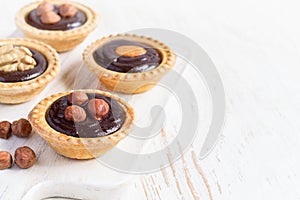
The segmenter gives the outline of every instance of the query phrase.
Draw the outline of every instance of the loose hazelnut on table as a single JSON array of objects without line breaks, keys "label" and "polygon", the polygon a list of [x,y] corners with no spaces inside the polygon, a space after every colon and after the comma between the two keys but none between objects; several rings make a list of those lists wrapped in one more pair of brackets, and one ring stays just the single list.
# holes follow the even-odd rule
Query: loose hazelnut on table
[{"label": "loose hazelnut on table", "polygon": [[12,164],[12,157],[10,153],[5,151],[0,151],[0,170],[11,168]]},{"label": "loose hazelnut on table", "polygon": [[16,149],[14,156],[14,161],[17,166],[23,169],[25,169],[29,168],[35,164],[36,160],[36,156],[34,151],[30,148],[26,146],[22,147],[20,147]]},{"label": "loose hazelnut on table", "polygon": [[61,6],[60,4],[59,10],[59,14],[64,17],[71,17],[76,15],[78,11],[78,9],[74,6],[70,4],[62,4]]},{"label": "loose hazelnut on table", "polygon": [[109,107],[108,103],[105,100],[101,99],[93,99],[89,101],[88,106],[89,113],[95,118],[98,120],[100,120],[108,113],[110,108]]},{"label": "loose hazelnut on table", "polygon": [[86,114],[85,110],[81,107],[76,105],[71,105],[73,106],[69,106],[65,109],[64,113],[65,117],[65,119],[69,121],[80,122],[84,121],[86,118]]},{"label": "loose hazelnut on table", "polygon": [[1,123],[0,121],[0,138],[7,139],[11,136],[11,126],[10,122],[6,121],[2,121]]},{"label": "loose hazelnut on table", "polygon": [[77,105],[81,105],[88,101],[88,97],[86,93],[80,91],[76,91],[68,95],[68,101],[70,104]]},{"label": "loose hazelnut on table", "polygon": [[32,128],[32,127],[29,121],[25,119],[21,118],[23,119],[18,120],[13,122],[11,126],[12,134],[17,136],[19,137],[23,137],[23,138],[27,137],[31,134]]}]

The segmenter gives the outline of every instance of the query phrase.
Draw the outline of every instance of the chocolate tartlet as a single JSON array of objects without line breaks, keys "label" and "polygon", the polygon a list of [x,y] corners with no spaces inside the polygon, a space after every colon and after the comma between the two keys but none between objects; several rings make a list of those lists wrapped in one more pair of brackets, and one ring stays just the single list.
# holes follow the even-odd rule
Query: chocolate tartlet
[{"label": "chocolate tartlet", "polygon": [[28,39],[10,38],[12,39],[0,40],[0,103],[15,104],[28,101],[41,92],[48,84],[51,81],[56,77],[60,69],[60,65],[58,55],[54,49],[44,43],[34,40]]},{"label": "chocolate tartlet", "polygon": [[[35,9],[28,13],[28,14],[25,19],[28,24],[38,29],[45,30],[58,30],[65,31],[74,29],[78,28],[86,23],[87,19],[87,17],[83,11],[79,10],[78,10],[76,14],[73,16],[68,17],[60,16],[62,18],[57,23],[51,24],[46,23],[46,24],[41,21],[40,17],[37,13],[37,9]],[[59,15],[59,7],[58,5],[54,5],[54,12]]]},{"label": "chocolate tartlet", "polygon": [[90,8],[82,4],[73,1],[57,0],[48,0],[43,2],[35,2],[27,5],[19,10],[16,16],[16,25],[27,37],[39,40],[49,44],[59,52],[69,51],[78,45],[86,38],[88,34],[96,28],[98,15]]},{"label": "chocolate tartlet", "polygon": [[[87,22],[87,18],[85,14],[85,13],[80,10],[78,10],[76,14],[74,16],[70,16],[64,17],[65,16],[60,16],[61,18],[59,22],[52,24],[46,23],[46,24],[41,21],[40,17],[37,12],[37,9],[35,9],[28,13],[28,14],[25,19],[28,24],[37,28],[37,29],[46,30],[65,31],[78,28]],[[54,7],[54,12],[59,15],[59,6],[57,5],[53,5]]]},{"label": "chocolate tartlet", "polygon": [[[89,93],[87,95],[89,100],[94,99],[101,99],[105,101],[109,106],[109,112],[100,120],[98,120],[90,114],[86,114],[85,120],[81,122],[75,122],[71,120],[66,119],[64,113],[67,107],[74,105],[68,101],[68,96],[64,96],[56,100],[50,107],[46,114],[46,119],[48,123],[51,127],[57,131],[73,137],[88,138],[102,137],[113,133],[120,129],[123,124],[125,120],[125,113],[121,106],[116,100],[101,94],[95,94]],[[80,105],[86,113],[89,113],[88,108],[88,103],[83,104],[85,105]]]},{"label": "chocolate tartlet", "polygon": [[44,138],[57,153],[70,158],[79,159],[89,159],[97,157],[114,147],[119,141],[127,136],[134,119],[134,113],[132,108],[122,100],[109,93],[97,90],[81,90],[77,91],[72,91],[56,94],[44,99],[30,112],[28,117],[35,131]]},{"label": "chocolate tartlet", "polygon": [[161,79],[175,64],[176,57],[166,45],[156,40],[147,37],[127,34],[123,35],[119,34],[120,35],[105,37],[93,43],[86,48],[83,54],[83,58],[88,68],[98,76],[100,81],[109,89],[120,92],[132,94],[146,92],[156,85]]},{"label": "chocolate tartlet", "polygon": [[[95,50],[93,54],[93,58],[98,65],[110,70],[123,73],[135,73],[148,71],[154,69],[159,66],[162,60],[159,51],[151,46],[137,42],[129,40],[119,39],[121,40],[113,40],[104,44],[104,45]],[[129,54],[130,49],[133,49],[134,51],[139,50],[140,53],[136,56],[126,55],[122,55],[121,48]]]}]

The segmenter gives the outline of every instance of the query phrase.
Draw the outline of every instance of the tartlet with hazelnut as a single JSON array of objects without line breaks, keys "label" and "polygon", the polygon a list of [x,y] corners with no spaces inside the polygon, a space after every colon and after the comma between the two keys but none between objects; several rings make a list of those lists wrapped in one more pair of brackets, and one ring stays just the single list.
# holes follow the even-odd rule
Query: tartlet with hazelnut
[{"label": "tartlet with hazelnut", "polygon": [[19,10],[16,16],[16,25],[27,37],[37,39],[49,44],[59,52],[69,51],[81,43],[87,36],[91,32],[96,28],[98,15],[90,8],[82,4],[76,2],[63,0],[48,0],[46,1],[38,1],[27,5]]},{"label": "tartlet with hazelnut", "polygon": [[12,104],[16,104],[28,101],[40,93],[57,75],[60,69],[60,64],[57,52],[50,46],[42,42],[33,39],[12,38],[0,40],[0,103]]},{"label": "tartlet with hazelnut", "polygon": [[80,159],[89,159],[97,157],[114,147],[121,140],[127,136],[134,119],[134,112],[132,107],[119,98],[107,92],[96,90],[79,90],[77,91],[72,91],[56,94],[42,100],[29,114],[28,118],[32,125],[34,131],[43,137],[57,153],[69,158]]}]

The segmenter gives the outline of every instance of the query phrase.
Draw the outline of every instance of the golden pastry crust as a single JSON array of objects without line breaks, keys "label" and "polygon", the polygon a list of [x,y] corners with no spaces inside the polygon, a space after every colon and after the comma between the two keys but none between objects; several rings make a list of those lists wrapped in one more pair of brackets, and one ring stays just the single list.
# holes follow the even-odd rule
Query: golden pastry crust
[{"label": "golden pastry crust", "polygon": [[[174,65],[176,60],[176,56],[166,45],[159,41],[148,37],[141,36],[129,34],[119,34],[117,35],[111,35],[98,40],[88,46],[85,50],[83,54],[83,59],[89,69],[97,75],[98,75],[99,79],[107,88],[111,90],[130,94],[146,92],[156,85],[161,79]],[[106,43],[116,39],[124,39],[139,42],[153,47],[157,49],[160,53],[162,57],[162,61],[160,65],[154,69],[149,71],[136,73],[122,73],[106,69],[98,65],[95,61],[93,57],[93,52],[98,48],[102,46]]]},{"label": "golden pastry crust", "polygon": [[77,8],[86,14],[87,19],[86,23],[79,27],[78,28],[64,31],[60,31],[42,30],[34,27],[30,25],[26,22],[25,18],[29,12],[37,8],[41,1],[34,2],[27,5],[20,9],[17,14],[15,19],[17,27],[29,38],[37,39],[46,43],[50,45],[54,48],[59,52],[63,52],[68,51],[74,48],[82,42],[83,42],[87,35],[91,32],[96,28],[98,19],[98,15],[90,8],[82,4],[76,2],[63,0],[48,0],[46,1],[53,4],[60,5],[66,3],[72,4]]},{"label": "golden pastry crust", "polygon": [[34,130],[48,142],[49,144],[57,153],[69,158],[78,159],[89,159],[97,157],[103,154],[114,147],[121,140],[127,136],[133,122],[134,118],[134,111],[132,107],[119,98],[107,92],[96,90],[78,90],[88,93],[95,93],[104,95],[113,98],[118,101],[118,102],[124,110],[126,114],[126,118],[124,123],[121,129],[109,135],[101,137],[93,138],[78,138],[66,135],[55,130],[49,126],[46,120],[45,114],[48,109],[52,104],[56,100],[61,97],[65,96],[75,91],[64,92],[53,95],[44,99],[29,113],[28,118],[32,125]]},{"label": "golden pastry crust", "polygon": [[53,48],[46,44],[32,39],[11,38],[9,39],[0,40],[0,46],[6,44],[11,44],[20,46],[24,46],[38,51],[46,57],[48,64],[47,68],[45,72],[39,76],[33,79],[28,81],[16,82],[12,83],[0,82],[0,103],[12,104],[16,104],[25,102],[31,100],[35,96],[39,94],[48,84],[51,81],[56,77],[59,72],[60,68],[60,64],[58,54]]}]

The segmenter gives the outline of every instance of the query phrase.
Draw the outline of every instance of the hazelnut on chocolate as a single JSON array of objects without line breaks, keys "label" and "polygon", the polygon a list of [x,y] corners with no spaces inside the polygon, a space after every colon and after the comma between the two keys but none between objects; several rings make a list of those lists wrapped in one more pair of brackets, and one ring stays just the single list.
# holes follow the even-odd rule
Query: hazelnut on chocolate
[{"label": "hazelnut on chocolate", "polygon": [[74,6],[70,4],[63,4],[59,6],[59,14],[64,17],[71,17],[76,15],[78,11],[78,9]]},{"label": "hazelnut on chocolate", "polygon": [[46,2],[44,2],[40,4],[36,9],[36,14],[37,16],[41,16],[42,14],[50,11],[54,11],[54,5],[51,5],[53,4]]},{"label": "hazelnut on chocolate", "polygon": [[60,21],[61,19],[61,17],[53,11],[48,11],[50,12],[46,12],[42,13],[42,14],[40,18],[41,22],[45,24],[54,24]]},{"label": "hazelnut on chocolate", "polygon": [[100,120],[108,113],[110,108],[108,104],[105,100],[101,99],[93,99],[89,101],[88,106],[88,110],[91,116],[93,116],[95,119]]},{"label": "hazelnut on chocolate", "polygon": [[0,138],[7,139],[11,136],[11,123],[7,121],[3,121],[1,122],[0,123]]},{"label": "hazelnut on chocolate", "polygon": [[29,168],[35,164],[36,160],[36,156],[34,151],[30,148],[26,146],[22,147],[20,147],[16,149],[14,156],[14,161],[16,165],[20,168],[25,169]]},{"label": "hazelnut on chocolate", "polygon": [[70,104],[77,105],[82,105],[88,101],[88,97],[86,93],[80,91],[76,91],[68,95],[68,101]]},{"label": "hazelnut on chocolate", "polygon": [[43,13],[51,11],[55,10],[54,9],[54,7],[51,3],[45,2],[41,3],[36,9],[36,14],[37,16],[41,16]]},{"label": "hazelnut on chocolate", "polygon": [[12,164],[12,157],[10,153],[6,151],[0,151],[0,170],[11,168]]},{"label": "hazelnut on chocolate", "polygon": [[32,127],[29,121],[25,119],[21,118],[23,119],[18,120],[13,122],[11,126],[12,134],[22,138],[27,137],[31,134],[32,128]]},{"label": "hazelnut on chocolate", "polygon": [[80,122],[84,121],[86,118],[86,114],[85,110],[81,107],[76,105],[71,105],[73,106],[69,106],[65,109],[64,113],[65,117],[65,119],[69,121]]}]

